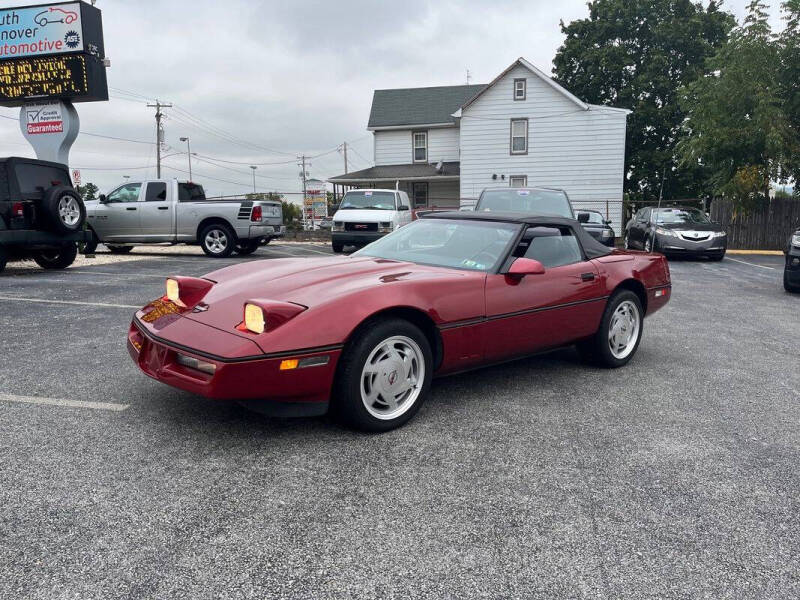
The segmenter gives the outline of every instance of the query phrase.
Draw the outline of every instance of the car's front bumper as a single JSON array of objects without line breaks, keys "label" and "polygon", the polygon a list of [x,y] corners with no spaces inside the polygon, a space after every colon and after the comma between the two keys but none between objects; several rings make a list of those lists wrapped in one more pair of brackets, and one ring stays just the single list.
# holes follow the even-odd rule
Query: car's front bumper
[{"label": "car's front bumper", "polygon": [[[276,416],[310,416],[324,414],[328,409],[330,393],[341,348],[307,349],[281,353],[244,356],[234,356],[232,341],[226,337],[232,335],[179,316],[181,329],[195,330],[203,336],[205,347],[213,349],[223,348],[228,356],[220,356],[200,349],[188,347],[155,334],[149,327],[134,317],[129,329],[127,347],[131,358],[146,375],[168,385],[212,399],[237,401],[259,412]],[[324,357],[325,364],[282,371],[281,365],[286,359]],[[190,367],[178,362],[180,357],[195,359],[214,372]]]},{"label": "car's front bumper", "polygon": [[672,236],[657,235],[657,251],[669,255],[685,255],[704,256],[725,254],[727,247],[727,237],[723,236],[695,242]]},{"label": "car's front bumper", "polygon": [[332,232],[332,242],[345,245],[362,246],[370,243],[379,239],[388,234],[379,232],[364,232],[347,231],[343,232]]}]

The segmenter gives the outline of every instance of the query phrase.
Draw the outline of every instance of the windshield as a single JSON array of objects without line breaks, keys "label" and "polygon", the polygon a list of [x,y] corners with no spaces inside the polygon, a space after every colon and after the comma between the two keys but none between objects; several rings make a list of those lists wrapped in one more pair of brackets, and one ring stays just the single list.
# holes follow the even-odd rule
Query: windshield
[{"label": "windshield", "polygon": [[654,219],[657,224],[707,224],[711,222],[705,214],[700,210],[691,208],[687,209],[681,209],[672,208],[668,209],[661,209],[653,210]]},{"label": "windshield", "polygon": [[554,190],[522,189],[509,188],[507,189],[485,190],[480,197],[476,210],[489,212],[508,211],[530,213],[540,215],[548,215],[574,218],[568,198],[564,192]]},{"label": "windshield", "polygon": [[366,256],[438,266],[480,271],[490,271],[506,256],[508,246],[516,236],[521,226],[515,223],[506,223],[436,219],[421,219],[403,227],[396,231],[368,245],[353,255]]},{"label": "windshield", "polygon": [[348,191],[343,198],[341,203],[338,209],[364,209],[387,210],[395,210],[395,192],[382,192],[367,190],[362,191]]},{"label": "windshield", "polygon": [[578,214],[579,221],[582,215],[587,215],[586,220],[581,222],[595,224],[604,224],[604,220],[602,214],[598,212],[592,211],[579,211]]}]

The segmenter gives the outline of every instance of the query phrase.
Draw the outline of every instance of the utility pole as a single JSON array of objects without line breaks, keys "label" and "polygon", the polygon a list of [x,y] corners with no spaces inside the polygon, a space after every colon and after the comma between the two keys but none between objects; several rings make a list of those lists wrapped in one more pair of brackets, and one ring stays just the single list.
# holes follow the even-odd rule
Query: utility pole
[{"label": "utility pole", "polygon": [[[303,193],[303,216],[305,222],[305,211],[307,192],[307,183],[306,162],[306,158],[304,154],[297,158],[302,162],[298,163],[302,170],[300,174],[302,179]],[[315,223],[314,206],[312,200],[311,207],[311,230],[313,231],[315,227]]]},{"label": "utility pole", "polygon": [[256,174],[255,172],[258,166],[252,165],[249,167],[252,169],[253,177],[253,193],[256,194]]},{"label": "utility pole", "polygon": [[466,72],[466,84],[469,85],[471,80],[471,74],[469,69],[467,67]]},{"label": "utility pole", "polygon": [[342,151],[344,160],[344,173],[347,174],[348,172],[347,146],[347,142],[343,142],[341,146],[340,147],[340,151]]},{"label": "utility pole", "polygon": [[157,178],[161,179],[161,145],[163,141],[163,132],[161,122],[163,115],[161,111],[162,108],[172,108],[172,103],[162,103],[157,99],[155,104],[147,104],[148,107],[156,108],[155,120],[156,120],[156,147],[157,154],[156,159],[157,165]]}]

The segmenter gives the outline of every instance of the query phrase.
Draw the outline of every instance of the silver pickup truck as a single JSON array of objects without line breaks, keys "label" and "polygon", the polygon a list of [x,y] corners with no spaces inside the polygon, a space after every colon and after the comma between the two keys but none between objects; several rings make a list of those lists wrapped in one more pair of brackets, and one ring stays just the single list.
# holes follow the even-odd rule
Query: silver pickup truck
[{"label": "silver pickup truck", "polygon": [[93,253],[98,243],[103,243],[114,253],[128,253],[135,245],[172,243],[199,244],[207,255],[213,257],[227,257],[234,251],[243,255],[253,253],[259,246],[284,235],[281,203],[276,200],[206,200],[203,188],[198,184],[173,180],[150,180],[139,182],[129,182],[116,188],[107,195],[101,195],[99,201],[86,201],[87,225],[93,240],[85,246],[84,253]]}]

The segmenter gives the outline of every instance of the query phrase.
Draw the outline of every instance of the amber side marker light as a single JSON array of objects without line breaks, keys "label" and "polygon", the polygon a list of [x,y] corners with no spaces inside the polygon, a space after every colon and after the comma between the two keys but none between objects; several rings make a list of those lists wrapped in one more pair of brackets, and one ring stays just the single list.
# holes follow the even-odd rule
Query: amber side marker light
[{"label": "amber side marker light", "polygon": [[282,370],[290,370],[318,366],[322,366],[328,364],[330,357],[328,356],[316,356],[314,357],[310,357],[299,359],[288,359],[281,361],[279,369]]}]

